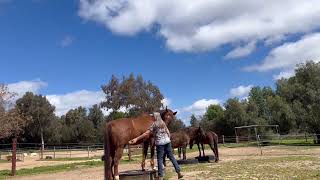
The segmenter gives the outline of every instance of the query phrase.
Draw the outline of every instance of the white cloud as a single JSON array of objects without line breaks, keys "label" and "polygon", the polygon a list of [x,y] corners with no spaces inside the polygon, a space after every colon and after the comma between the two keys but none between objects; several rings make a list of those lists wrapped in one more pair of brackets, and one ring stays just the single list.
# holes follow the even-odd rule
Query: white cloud
[{"label": "white cloud", "polygon": [[255,42],[251,42],[249,43],[244,46],[240,46],[234,49],[228,53],[225,57],[227,59],[233,59],[237,58],[244,57],[250,54],[254,51],[256,47]]},{"label": "white cloud", "polygon": [[164,107],[169,106],[170,106],[171,102],[171,99],[167,98],[165,98],[161,101]]},{"label": "white cloud", "polygon": [[[287,72],[291,71],[292,72],[296,65],[296,64],[303,63],[309,60],[312,60],[316,62],[320,61],[320,33],[314,33],[305,36],[296,42],[292,42],[286,43],[271,50],[271,51],[268,55],[263,61],[262,65],[256,65],[245,68],[245,70],[252,71],[266,71],[276,69],[286,69]],[[283,72],[283,74],[289,74],[284,72]]]},{"label": "white cloud", "polygon": [[16,83],[8,84],[9,91],[17,93],[17,98],[19,98],[23,96],[26,92],[31,92],[37,94],[43,88],[47,87],[47,83],[43,81],[39,80],[33,80],[31,81],[21,81]]},{"label": "white cloud", "polygon": [[200,115],[204,114],[208,106],[212,105],[213,104],[219,104],[220,102],[219,100],[215,99],[202,99],[200,100],[199,100],[195,102],[191,105],[184,108],[183,107],[183,111],[188,112],[189,112],[196,115]]},{"label": "white cloud", "polygon": [[188,106],[178,109],[177,110],[178,112],[177,117],[183,121],[186,125],[189,125],[190,117],[193,114],[197,115],[195,116],[200,116],[204,114],[206,111],[207,107],[213,104],[220,104],[220,100],[216,99],[201,99],[194,102],[194,103]]},{"label": "white cloud", "polygon": [[71,45],[74,41],[75,40],[74,37],[70,36],[71,35],[66,35],[59,43],[60,46],[63,47],[67,47]]},{"label": "white cloud", "polygon": [[[247,0],[239,0],[237,1],[227,0],[153,0],[80,0],[80,5],[78,13],[84,20],[93,21],[102,24],[116,34],[132,36],[140,32],[155,30],[166,40],[166,44],[168,48],[174,51],[185,51],[190,52],[211,50],[223,45],[230,44],[250,44],[250,42],[261,41],[267,44],[286,39],[290,34],[303,33],[307,33],[320,27],[320,0],[271,0],[267,1]],[[248,54],[248,49],[245,54],[242,50],[242,55]]]},{"label": "white cloud", "polygon": [[239,86],[235,88],[232,88],[230,91],[230,96],[233,97],[239,97],[239,98],[248,96],[249,93],[253,86],[254,85],[249,85],[247,86]]},{"label": "white cloud", "polygon": [[278,80],[283,78],[287,79],[295,75],[295,71],[293,67],[292,69],[282,71],[277,75],[275,75],[273,76],[274,80]]},{"label": "white cloud", "polygon": [[60,116],[66,113],[68,110],[76,108],[80,106],[88,108],[95,104],[102,102],[104,99],[104,93],[99,91],[98,91],[79,90],[81,91],[77,91],[66,94],[58,95],[48,95],[46,96],[50,103],[54,105],[56,108],[56,115]]}]

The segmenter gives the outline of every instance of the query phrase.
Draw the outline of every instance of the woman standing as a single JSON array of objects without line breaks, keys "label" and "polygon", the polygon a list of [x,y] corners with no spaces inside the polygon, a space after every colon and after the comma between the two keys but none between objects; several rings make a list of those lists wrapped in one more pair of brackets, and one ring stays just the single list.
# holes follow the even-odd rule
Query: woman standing
[{"label": "woman standing", "polygon": [[178,175],[178,179],[182,178],[183,176],[180,172],[180,168],[173,154],[170,138],[170,133],[166,125],[162,119],[160,115],[161,114],[157,112],[153,114],[155,119],[155,121],[150,127],[147,131],[138,137],[129,141],[129,144],[136,144],[136,142],[147,137],[151,134],[155,137],[155,141],[157,153],[158,173],[159,179],[162,180],[163,178],[163,157],[166,153],[168,157],[172,163]]}]

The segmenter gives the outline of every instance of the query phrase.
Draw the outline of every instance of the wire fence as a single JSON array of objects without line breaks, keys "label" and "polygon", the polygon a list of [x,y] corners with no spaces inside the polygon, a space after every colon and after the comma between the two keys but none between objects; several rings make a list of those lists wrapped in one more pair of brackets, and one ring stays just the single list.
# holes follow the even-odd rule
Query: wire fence
[{"label": "wire fence", "polygon": [[[320,144],[317,144],[317,134],[300,134],[290,135],[268,134],[262,134],[255,136],[219,136],[219,145],[227,148],[244,147],[256,147],[260,154],[276,153],[276,151],[272,151],[275,146],[280,147],[320,147]],[[17,143],[17,161],[24,161],[24,158],[29,157],[40,159],[48,159],[71,158],[85,159],[96,158],[101,158],[104,153],[104,149],[103,144],[92,144],[88,143],[86,144],[80,143],[58,144],[54,145],[46,144],[42,150],[41,144],[37,143]],[[10,161],[12,153],[12,144],[0,144],[0,160],[6,160]],[[127,145],[124,149],[124,156],[128,156],[128,159],[131,159],[131,156],[141,155],[142,151],[142,145],[132,146],[129,148]],[[299,152],[300,154],[313,154],[313,152],[305,150],[307,151]],[[299,151],[293,151],[292,154],[296,153]],[[320,150],[315,152],[320,154]],[[283,152],[284,154],[288,154],[287,152]]]},{"label": "wire fence", "polygon": [[[59,144],[55,145],[45,144],[44,149],[41,148],[41,144],[37,143],[17,143],[17,160],[23,161],[25,157],[31,157],[41,159],[57,159],[76,158],[80,159],[101,158],[104,153],[104,149],[103,144],[81,144],[77,143],[63,144]],[[12,152],[12,144],[0,144],[0,160],[11,160]],[[127,145],[124,149],[124,155],[128,155],[128,158],[131,159],[131,155],[136,155],[141,154],[142,150],[141,144],[136,146],[131,146],[130,149]]]}]

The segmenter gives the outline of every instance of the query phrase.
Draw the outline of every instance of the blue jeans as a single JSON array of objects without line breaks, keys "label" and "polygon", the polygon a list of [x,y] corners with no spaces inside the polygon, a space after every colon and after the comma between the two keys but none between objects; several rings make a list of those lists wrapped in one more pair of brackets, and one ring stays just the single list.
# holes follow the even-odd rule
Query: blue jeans
[{"label": "blue jeans", "polygon": [[180,168],[173,154],[172,147],[171,148],[171,143],[167,143],[169,144],[162,145],[158,145],[156,146],[157,154],[158,171],[158,175],[159,177],[163,177],[163,158],[164,154],[167,154],[168,157],[172,163],[174,167],[176,172],[178,173],[180,172]]}]

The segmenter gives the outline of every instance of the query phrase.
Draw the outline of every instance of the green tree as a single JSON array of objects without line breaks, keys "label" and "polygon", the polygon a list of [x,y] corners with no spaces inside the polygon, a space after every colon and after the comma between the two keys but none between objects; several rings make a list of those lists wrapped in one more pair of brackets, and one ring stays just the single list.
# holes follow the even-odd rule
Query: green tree
[{"label": "green tree", "polygon": [[254,87],[250,90],[249,97],[249,103],[252,103],[249,105],[256,106],[257,110],[257,117],[260,118],[264,119],[268,121],[271,119],[270,112],[268,108],[267,102],[267,98],[270,96],[273,96],[274,94],[271,88],[269,87],[259,88],[261,87]]},{"label": "green tree", "polygon": [[295,76],[288,79],[282,79],[277,82],[277,94],[285,99],[291,105],[296,117],[296,124],[302,129],[306,128],[309,132],[319,134],[317,137],[317,143],[320,143],[320,95],[320,63],[308,62],[305,64],[299,64],[295,72]]},{"label": "green tree", "polygon": [[104,116],[102,111],[98,105],[96,104],[92,106],[93,107],[89,109],[89,113],[88,118],[93,124],[95,129],[97,129],[100,124],[103,123],[104,119]]},{"label": "green tree", "polygon": [[94,141],[95,136],[96,132],[94,128],[93,122],[88,120],[87,113],[86,109],[82,107],[77,107],[79,108],[69,110],[64,118],[65,122],[62,128],[62,132],[63,136],[62,138],[63,142],[73,142],[71,143],[78,142],[89,142]]},{"label": "green tree", "polygon": [[113,111],[106,117],[106,121],[108,122],[112,120],[123,118],[127,118],[129,116],[128,113],[123,112],[119,111]]},{"label": "green tree", "polygon": [[195,115],[193,113],[190,118],[190,126],[193,127],[199,127],[199,122]]},{"label": "green tree", "polygon": [[284,99],[279,96],[275,96],[273,97],[271,96],[267,98],[269,109],[271,113],[271,119],[270,124],[272,124],[279,125],[281,132],[286,134],[293,130],[295,126],[294,115],[294,114],[291,107],[290,106]]},{"label": "green tree", "polygon": [[51,122],[55,119],[54,110],[55,112],[55,107],[49,103],[45,96],[40,95],[36,95],[30,92],[27,92],[22,98],[18,99],[16,103],[16,107],[19,111],[27,116],[31,117],[32,121],[33,122],[29,123],[25,130],[24,137],[30,142],[36,140],[36,141],[40,139],[41,140],[42,148],[44,148],[44,143],[45,143],[44,139],[47,134],[47,133],[50,128]]},{"label": "green tree", "polygon": [[129,116],[136,116],[142,113],[142,112],[151,113],[157,110],[159,110],[162,105],[163,96],[160,91],[158,87],[154,85],[149,81],[148,82],[144,81],[141,75],[136,77],[132,74],[128,77],[123,77],[121,81],[114,76],[112,76],[111,80],[106,84],[101,87],[106,96],[106,100],[100,104],[105,108],[110,109],[114,111],[118,111],[122,107],[129,109]]},{"label": "green tree", "polygon": [[16,94],[9,91],[8,87],[4,84],[0,84],[0,125],[1,123],[0,130],[0,139],[11,138],[18,138],[18,137],[23,131],[25,126],[29,123],[30,123],[30,118],[21,113],[18,109],[15,108],[11,109],[10,108],[12,105],[13,98],[14,98]]},{"label": "green tree", "polygon": [[224,116],[224,111],[222,107],[218,104],[219,105],[213,105],[215,104],[208,106],[207,110],[202,119],[201,123],[200,123],[203,128],[207,130],[211,130],[217,132],[219,135],[224,127],[220,127],[223,126]]},{"label": "green tree", "polygon": [[242,103],[236,98],[231,98],[233,99],[228,99],[224,106],[225,106],[225,116],[224,121],[219,124],[220,128],[222,128],[221,133],[223,133],[225,135],[234,135],[234,127],[239,126],[248,125],[248,123],[246,113],[245,105]]},{"label": "green tree", "polygon": [[182,120],[178,119],[174,119],[169,125],[168,128],[170,131],[171,132],[175,132],[181,129],[185,128],[185,125]]}]

